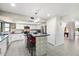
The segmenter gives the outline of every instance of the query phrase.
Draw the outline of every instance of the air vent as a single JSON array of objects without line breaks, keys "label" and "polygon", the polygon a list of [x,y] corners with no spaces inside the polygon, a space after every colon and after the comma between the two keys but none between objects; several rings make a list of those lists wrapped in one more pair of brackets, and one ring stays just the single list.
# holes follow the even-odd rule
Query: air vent
[{"label": "air vent", "polygon": [[34,17],[29,17],[32,19],[34,19]]}]

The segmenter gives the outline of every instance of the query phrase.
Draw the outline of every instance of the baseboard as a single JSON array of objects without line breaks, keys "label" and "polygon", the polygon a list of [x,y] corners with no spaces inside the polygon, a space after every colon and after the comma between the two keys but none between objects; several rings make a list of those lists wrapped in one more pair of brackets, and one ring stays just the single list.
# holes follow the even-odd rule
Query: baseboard
[{"label": "baseboard", "polygon": [[54,46],[56,45],[49,42],[47,43],[53,46]]},{"label": "baseboard", "polygon": [[58,44],[53,44],[49,42],[48,42],[50,45],[55,46],[59,46],[64,44],[64,42],[62,42]]},{"label": "baseboard", "polygon": [[55,44],[55,46],[59,46],[64,44],[64,42],[60,42],[59,44]]}]

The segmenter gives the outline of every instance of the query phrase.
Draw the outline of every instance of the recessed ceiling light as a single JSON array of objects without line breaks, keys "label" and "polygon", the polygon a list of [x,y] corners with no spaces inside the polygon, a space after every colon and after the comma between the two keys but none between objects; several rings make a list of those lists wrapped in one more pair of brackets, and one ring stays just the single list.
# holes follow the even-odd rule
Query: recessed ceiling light
[{"label": "recessed ceiling light", "polygon": [[38,18],[33,22],[35,23],[40,21],[40,19]]},{"label": "recessed ceiling light", "polygon": [[74,21],[74,19],[71,20]]},{"label": "recessed ceiling light", "polygon": [[15,7],[16,5],[17,4],[11,3],[11,6]]},{"label": "recessed ceiling light", "polygon": [[50,15],[51,14],[46,15],[49,17]]}]

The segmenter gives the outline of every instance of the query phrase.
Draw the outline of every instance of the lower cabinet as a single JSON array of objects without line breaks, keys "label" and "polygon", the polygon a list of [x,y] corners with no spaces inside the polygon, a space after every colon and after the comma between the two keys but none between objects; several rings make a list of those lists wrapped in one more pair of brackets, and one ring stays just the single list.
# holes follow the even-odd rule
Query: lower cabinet
[{"label": "lower cabinet", "polygon": [[5,40],[1,42],[0,43],[0,56],[4,56],[6,52],[7,48],[7,41]]}]

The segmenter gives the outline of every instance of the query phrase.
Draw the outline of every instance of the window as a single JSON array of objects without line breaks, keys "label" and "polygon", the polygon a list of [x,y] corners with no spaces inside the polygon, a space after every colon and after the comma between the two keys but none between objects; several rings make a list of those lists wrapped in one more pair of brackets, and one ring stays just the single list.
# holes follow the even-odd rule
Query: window
[{"label": "window", "polygon": [[9,31],[9,29],[10,25],[7,23],[5,23],[5,31]]}]

